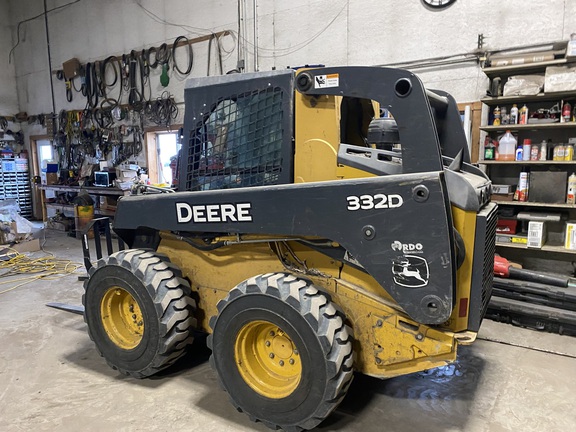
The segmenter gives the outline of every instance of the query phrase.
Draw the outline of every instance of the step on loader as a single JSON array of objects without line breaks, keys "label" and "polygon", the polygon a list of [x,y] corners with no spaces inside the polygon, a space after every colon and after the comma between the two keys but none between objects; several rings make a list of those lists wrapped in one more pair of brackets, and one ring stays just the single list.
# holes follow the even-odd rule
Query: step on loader
[{"label": "step on loader", "polygon": [[91,264],[83,298],[89,335],[108,364],[125,375],[145,378],[173,364],[190,348],[194,332],[207,332],[212,366],[235,408],[272,428],[293,431],[315,428],[334,410],[343,399],[356,372],[384,379],[445,365],[455,360],[458,346],[475,340],[491,294],[497,205],[490,202],[491,186],[488,176],[472,165],[457,105],[449,93],[427,90],[415,75],[405,70],[369,67],[331,67],[238,74],[191,79],[185,89],[184,139],[179,158],[178,192],[153,190],[119,199],[113,229],[127,247]]}]

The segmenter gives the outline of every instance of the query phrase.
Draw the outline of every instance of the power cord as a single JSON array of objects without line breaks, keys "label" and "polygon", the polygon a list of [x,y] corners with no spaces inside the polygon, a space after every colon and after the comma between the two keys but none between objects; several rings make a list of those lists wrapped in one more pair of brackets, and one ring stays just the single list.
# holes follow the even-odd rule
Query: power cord
[{"label": "power cord", "polygon": [[16,282],[22,282],[5,290],[0,291],[0,294],[7,293],[31,282],[39,280],[56,280],[72,274],[82,267],[82,264],[71,261],[56,258],[52,255],[38,258],[32,258],[19,252],[12,248],[5,248],[7,259],[0,262],[0,271],[4,270],[5,272],[0,274],[0,278],[22,275],[27,275],[26,277],[4,281],[0,281],[0,285],[10,284]]}]

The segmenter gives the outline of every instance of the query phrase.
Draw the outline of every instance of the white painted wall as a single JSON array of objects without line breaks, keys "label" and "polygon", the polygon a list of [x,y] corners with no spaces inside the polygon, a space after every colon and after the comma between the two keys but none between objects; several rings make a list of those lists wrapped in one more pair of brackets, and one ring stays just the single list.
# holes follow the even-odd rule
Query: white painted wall
[{"label": "white painted wall", "polygon": [[[576,31],[576,0],[460,0],[444,11],[430,11],[418,0],[242,0],[246,33],[241,40],[241,53],[246,55],[247,70],[253,70],[256,63],[260,70],[308,64],[345,65],[380,65],[471,52],[476,48],[478,33],[484,33],[489,48],[495,49],[528,44],[569,39],[569,34]],[[59,68],[63,61],[76,56],[83,63],[171,41],[181,33],[192,37],[220,30],[238,30],[238,0],[97,0],[82,0],[76,4],[49,14],[49,21],[53,68]],[[42,18],[22,26],[21,43],[15,52],[19,110],[33,114],[51,111],[51,104],[44,24]],[[460,102],[477,100],[485,94],[487,82],[477,64],[469,64],[415,70],[428,87],[449,91]],[[17,21],[42,13],[42,0],[9,0],[14,40]],[[64,83],[54,80],[57,109],[84,109],[84,102],[77,93],[72,104],[65,102]],[[192,76],[206,76],[208,43],[194,45],[195,63]],[[173,75],[168,90],[180,102],[183,98],[184,79]],[[239,50],[234,50],[224,61],[224,70],[235,68]],[[257,5],[257,39],[253,35],[253,3]],[[72,0],[48,0],[48,9],[66,4]],[[157,72],[152,78],[154,94],[165,90],[159,85]],[[225,50],[235,48],[235,40],[229,37],[222,40]],[[160,18],[151,17],[138,4],[144,6]],[[0,53],[7,49],[5,44],[0,44]],[[9,92],[1,83],[2,94]]]},{"label": "white painted wall", "polygon": [[12,30],[10,16],[10,4],[7,2],[0,2],[0,116],[11,116],[18,111],[18,104],[16,88],[16,83],[14,63],[9,63],[8,59],[8,55],[12,45]]}]

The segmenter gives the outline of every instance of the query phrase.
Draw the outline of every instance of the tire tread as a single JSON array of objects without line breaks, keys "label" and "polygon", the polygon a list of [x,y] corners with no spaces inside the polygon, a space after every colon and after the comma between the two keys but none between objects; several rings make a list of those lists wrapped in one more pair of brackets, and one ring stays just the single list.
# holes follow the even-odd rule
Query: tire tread
[{"label": "tire tread", "polygon": [[[344,323],[345,319],[343,312],[332,303],[330,296],[316,288],[311,282],[294,276],[288,273],[270,273],[253,277],[239,284],[229,292],[228,296],[219,302],[217,306],[219,314],[223,311],[230,302],[239,297],[251,293],[257,293],[271,296],[281,299],[298,311],[303,318],[308,322],[316,334],[321,344],[327,367],[327,382],[323,399],[312,415],[293,424],[277,424],[264,418],[257,418],[247,413],[253,421],[261,422],[272,429],[282,429],[287,432],[299,432],[305,429],[312,429],[322,422],[338,405],[344,397],[353,378],[353,370],[354,354],[352,344],[352,329]],[[238,411],[243,412],[245,408],[229,394],[232,403]],[[219,315],[210,317],[210,325],[212,329],[216,327]],[[213,335],[209,334],[207,341],[209,348],[213,350]],[[212,355],[210,359],[211,366],[217,373],[216,364]],[[218,375],[220,386],[225,389],[224,383]]]},{"label": "tire tread", "polygon": [[[102,269],[111,265],[123,267],[133,273],[142,283],[153,301],[159,320],[159,328],[160,332],[155,349],[156,353],[148,366],[140,370],[127,370],[120,367],[111,359],[105,358],[109,366],[123,374],[138,378],[144,378],[155,374],[171,365],[185,354],[187,348],[193,341],[193,330],[196,326],[196,320],[194,316],[196,309],[196,303],[192,297],[190,285],[176,265],[170,262],[166,255],[140,249],[130,249],[117,252],[106,258],[101,259],[90,269],[89,276]],[[84,284],[85,292],[90,289],[90,277]],[[92,331],[89,326],[88,331],[90,339],[96,342]],[[86,294],[82,295],[82,303],[86,306]],[[100,356],[104,356],[96,343],[96,348]],[[85,314],[84,321],[88,322]]]}]

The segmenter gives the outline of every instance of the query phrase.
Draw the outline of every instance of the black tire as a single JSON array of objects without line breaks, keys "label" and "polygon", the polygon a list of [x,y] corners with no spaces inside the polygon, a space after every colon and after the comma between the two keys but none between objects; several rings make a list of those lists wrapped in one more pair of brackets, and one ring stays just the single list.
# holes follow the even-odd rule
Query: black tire
[{"label": "black tire", "polygon": [[[254,421],[259,421],[273,429],[281,428],[289,432],[294,432],[315,427],[331,413],[343,399],[353,378],[353,362],[352,331],[344,322],[344,315],[335,306],[326,294],[321,292],[309,282],[286,273],[272,273],[251,278],[232,289],[227,297],[218,303],[218,315],[211,318],[210,322],[213,332],[208,338],[208,345],[213,351],[210,361],[232,402],[238,410],[246,413]],[[258,375],[261,362],[268,362],[265,353],[250,355],[257,351],[270,350],[276,343],[261,339],[255,334],[253,338],[246,337],[246,330],[270,324],[278,327],[278,334],[270,333],[272,339],[279,337],[285,338],[301,369],[295,387],[287,389],[287,394],[272,394],[260,386],[259,380],[266,381],[268,376],[256,376],[257,380],[245,379],[247,369],[258,371],[254,375]],[[268,354],[274,362],[281,357]],[[246,351],[237,352],[238,347],[246,347]],[[276,388],[272,377],[271,390]],[[252,340],[254,345],[249,345],[248,340]],[[294,365],[292,356],[289,363]]]},{"label": "black tire", "polygon": [[[98,351],[110,366],[124,374],[139,378],[148,377],[171,365],[185,353],[187,346],[193,342],[193,330],[197,324],[193,316],[196,304],[192,297],[189,283],[183,278],[180,270],[164,255],[138,249],[115,252],[106,259],[101,259],[90,271],[90,278],[84,283],[85,291],[82,300],[85,308],[84,319],[88,326],[88,332]],[[116,299],[115,294],[125,301],[120,305]],[[126,302],[130,303],[127,311]]]}]

